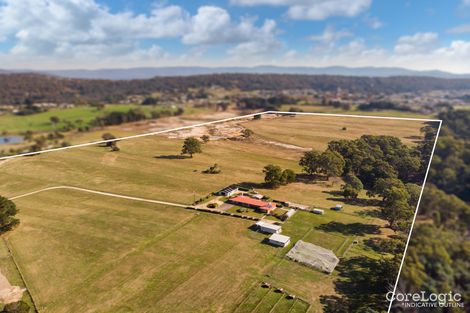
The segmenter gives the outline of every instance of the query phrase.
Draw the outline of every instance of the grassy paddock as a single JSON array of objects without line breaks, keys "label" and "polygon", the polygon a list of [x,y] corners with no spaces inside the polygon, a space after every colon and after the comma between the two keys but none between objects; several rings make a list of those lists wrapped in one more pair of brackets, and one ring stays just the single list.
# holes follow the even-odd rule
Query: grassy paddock
[{"label": "grassy paddock", "polygon": [[[73,108],[59,109],[52,109],[46,112],[39,113],[25,116],[21,116],[10,114],[0,116],[0,131],[7,131],[10,133],[17,133],[29,130],[34,131],[52,131],[65,126],[65,120],[75,124],[84,126],[88,124],[97,117],[113,111],[120,112],[125,112],[131,109],[139,108],[149,115],[152,110],[160,110],[151,106],[129,105],[106,105],[104,109],[100,109],[89,106],[81,106]],[[52,124],[50,120],[51,116],[57,116],[61,121],[56,125]],[[76,122],[81,119],[81,123]]]},{"label": "grassy paddock", "polygon": [[11,236],[11,243],[15,250],[21,268],[28,280],[32,293],[39,303],[41,312],[93,312],[97,310],[101,312],[146,312],[193,312],[203,308],[207,311],[230,311],[236,306],[236,302],[276,253],[276,249],[259,243],[264,236],[248,230],[252,222],[210,214],[198,214],[183,209],[138,203],[134,201],[118,200],[75,192],[52,191],[17,201],[22,210],[20,217],[23,223]]},{"label": "grassy paddock", "polygon": [[431,114],[424,114],[412,112],[393,110],[387,110],[365,111],[358,110],[356,105],[353,105],[351,110],[344,110],[340,108],[335,108],[331,106],[311,105],[301,105],[283,105],[281,108],[282,111],[289,111],[292,107],[299,112],[321,113],[340,114],[358,115],[375,116],[398,117],[424,118],[431,118],[435,117]]},{"label": "grassy paddock", "polygon": [[[243,300],[241,304],[235,309],[234,313],[267,313],[272,312],[281,313],[290,312],[291,308],[297,312],[302,313],[308,312],[309,304],[302,300],[298,299],[289,299],[285,293],[277,292],[275,287],[265,288],[258,282],[254,289],[250,290],[249,294]],[[297,302],[301,302],[301,304],[297,304]]]},{"label": "grassy paddock", "polygon": [[[361,118],[353,117],[319,116],[310,115],[308,116],[288,116],[275,119],[263,118],[265,119],[249,121],[243,125],[252,130],[258,135],[265,139],[320,150],[324,150],[327,146],[328,142],[332,140],[347,139],[349,140],[359,138],[362,134],[379,135],[389,135],[401,138],[404,143],[413,144],[421,138],[420,128],[425,124],[420,121],[410,121],[383,119]],[[347,130],[342,130],[344,126]]]}]

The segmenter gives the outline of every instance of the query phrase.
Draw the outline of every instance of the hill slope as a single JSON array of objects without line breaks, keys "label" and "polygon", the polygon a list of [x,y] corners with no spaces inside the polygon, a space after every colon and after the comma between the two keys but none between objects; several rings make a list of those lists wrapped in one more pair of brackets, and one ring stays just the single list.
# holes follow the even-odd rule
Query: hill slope
[{"label": "hill slope", "polygon": [[105,80],[90,80],[61,78],[36,74],[6,74],[0,76],[0,103],[19,104],[29,100],[40,101],[69,102],[79,100],[116,101],[125,98],[130,95],[144,95],[159,91],[184,91],[190,88],[210,87],[215,85],[227,88],[238,88],[245,91],[255,90],[312,89],[323,91],[335,91],[339,88],[346,90],[368,93],[375,92],[391,93],[400,92],[410,92],[436,90],[455,90],[470,89],[470,79],[445,79],[426,77],[359,77],[347,76],[264,74],[226,74],[200,75],[187,77],[160,77],[144,80],[121,80],[117,81]]}]

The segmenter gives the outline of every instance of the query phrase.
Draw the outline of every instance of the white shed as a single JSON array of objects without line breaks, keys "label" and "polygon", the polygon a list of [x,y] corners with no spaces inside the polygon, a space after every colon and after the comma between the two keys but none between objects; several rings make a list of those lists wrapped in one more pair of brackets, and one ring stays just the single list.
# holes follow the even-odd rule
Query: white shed
[{"label": "white shed", "polygon": [[256,224],[258,230],[264,233],[275,234],[281,233],[282,229],[282,227],[278,225],[273,224],[262,221],[258,221]]},{"label": "white shed", "polygon": [[331,209],[338,211],[339,211],[343,209],[343,205],[339,204],[336,205],[336,206]]},{"label": "white shed", "polygon": [[277,234],[273,234],[268,239],[270,244],[277,246],[283,247],[287,246],[290,242],[290,237],[288,236]]}]

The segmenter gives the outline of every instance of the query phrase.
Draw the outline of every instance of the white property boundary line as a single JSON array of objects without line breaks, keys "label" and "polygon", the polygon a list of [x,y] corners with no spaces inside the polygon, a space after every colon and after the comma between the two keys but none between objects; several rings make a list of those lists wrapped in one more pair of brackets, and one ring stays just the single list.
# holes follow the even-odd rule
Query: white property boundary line
[{"label": "white property boundary line", "polygon": [[393,290],[392,299],[389,304],[388,313],[391,311],[396,291],[403,266],[406,256],[406,254],[411,237],[414,226],[416,220],[419,207],[423,194],[425,186],[430,169],[435,150],[440,132],[442,124],[442,120],[439,121],[439,126],[437,131],[435,140],[433,146],[430,159],[428,162],[427,170],[426,171],[419,197],[416,207],[413,219],[408,237],[406,243],[405,248],[399,270],[396,280],[395,285]]},{"label": "white property boundary line", "polygon": [[[240,120],[259,115],[275,114],[291,116],[299,115],[322,116],[358,118],[394,120],[412,121],[433,122],[438,122],[439,126],[437,131],[435,140],[423,182],[420,194],[415,211],[409,234],[407,239],[400,266],[393,291],[393,297],[389,304],[388,313],[390,312],[393,304],[396,291],[408,248],[419,207],[422,197],[433,157],[442,125],[442,120],[436,119],[409,118],[403,117],[391,117],[379,116],[357,115],[324,113],[302,112],[266,111],[236,117],[213,121],[154,132],[147,133],[108,140],[97,141],[58,148],[49,149],[36,152],[31,152],[10,156],[0,158],[0,161],[10,159],[17,158],[23,156],[29,156],[51,152],[83,147],[106,143],[156,135],[176,131],[231,121]],[[110,196],[116,196],[121,198],[178,206],[178,204],[170,203],[147,199],[126,196],[103,192],[92,191],[93,193]],[[88,190],[77,187],[60,186],[56,187],[52,187],[22,195],[10,199],[14,199],[33,194],[43,191],[62,188],[72,189],[91,192]],[[182,204],[182,207],[188,207]]]},{"label": "white property boundary line", "polygon": [[98,191],[90,189],[83,188],[63,185],[64,186],[57,186],[49,187],[38,190],[10,198],[12,200],[18,199],[36,194],[43,192],[60,189],[66,189],[85,192],[106,196],[138,201],[152,203],[165,205],[178,207],[185,208],[191,207],[191,205],[187,205],[179,203],[168,202],[144,198],[129,196],[118,194],[106,192]]},{"label": "white property boundary line", "polygon": [[213,121],[192,125],[185,126],[159,131],[146,133],[107,140],[102,140],[96,141],[64,147],[48,149],[40,151],[23,153],[11,156],[0,157],[0,161],[10,159],[17,158],[23,156],[31,156],[51,152],[83,147],[106,143],[150,136],[182,130],[203,126],[221,123],[231,121],[240,120],[259,115],[275,114],[292,116],[293,115],[302,115],[325,116],[341,117],[362,118],[380,119],[399,120],[411,121],[434,122],[440,122],[442,120],[413,118],[393,117],[358,115],[339,114],[321,113],[297,112],[267,111],[261,112]]}]

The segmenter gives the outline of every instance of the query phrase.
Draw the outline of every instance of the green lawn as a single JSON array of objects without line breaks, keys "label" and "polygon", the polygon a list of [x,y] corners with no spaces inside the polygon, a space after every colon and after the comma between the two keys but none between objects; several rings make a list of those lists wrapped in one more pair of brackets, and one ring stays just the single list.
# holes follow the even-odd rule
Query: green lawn
[{"label": "green lawn", "polygon": [[[160,111],[163,107],[154,106],[146,106],[134,105],[106,105],[104,109],[100,109],[89,106],[81,106],[73,108],[59,109],[52,109],[46,112],[25,116],[21,116],[10,114],[0,116],[0,132],[6,131],[9,133],[17,133],[29,130],[36,131],[51,131],[59,129],[65,125],[65,121],[73,123],[77,126],[84,126],[88,124],[97,117],[113,111],[120,112],[125,112],[131,109],[139,108],[148,115],[152,111]],[[51,116],[56,116],[60,118],[61,122],[56,125],[52,124],[50,120]]]},{"label": "green lawn", "polygon": [[[306,313],[309,307],[309,304],[302,300],[298,299],[289,299],[286,293],[277,292],[275,287],[265,288],[259,283],[253,288],[243,300],[234,312],[235,313],[267,313],[271,312],[282,313],[290,312],[289,310],[293,309],[300,313]],[[300,301],[300,305],[296,303]]]}]

